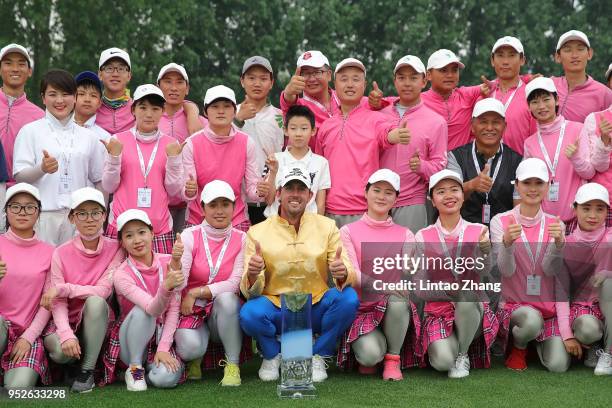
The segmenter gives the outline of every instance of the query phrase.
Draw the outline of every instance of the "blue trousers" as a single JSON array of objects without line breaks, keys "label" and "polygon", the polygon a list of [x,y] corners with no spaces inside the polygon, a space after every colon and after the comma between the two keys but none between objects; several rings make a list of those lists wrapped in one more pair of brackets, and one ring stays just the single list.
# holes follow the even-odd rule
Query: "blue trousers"
[{"label": "blue trousers", "polygon": [[[328,357],[335,355],[337,341],[352,324],[359,306],[359,299],[354,289],[348,286],[341,291],[335,288],[328,289],[320,301],[312,306],[312,332],[319,335],[313,346],[313,354]],[[242,307],[240,313],[240,323],[243,330],[246,334],[256,339],[265,359],[271,359],[280,353],[280,343],[275,336],[280,335],[281,327],[281,309],[277,307],[265,296],[260,296],[246,302]]]}]

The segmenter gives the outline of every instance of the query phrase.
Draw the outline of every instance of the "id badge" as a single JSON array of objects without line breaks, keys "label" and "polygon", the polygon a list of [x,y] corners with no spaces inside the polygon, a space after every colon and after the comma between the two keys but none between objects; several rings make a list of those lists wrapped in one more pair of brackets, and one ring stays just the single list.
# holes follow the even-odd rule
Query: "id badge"
[{"label": "id badge", "polygon": [[482,221],[485,225],[486,224],[490,223],[491,215],[491,206],[488,204],[484,204],[482,210]]},{"label": "id badge", "polygon": [[552,202],[555,202],[559,200],[559,192],[560,184],[558,181],[554,181],[550,186],[548,196],[548,200]]},{"label": "id badge", "polygon": [[536,296],[540,296],[541,290],[541,276],[533,275],[528,275],[527,278],[527,295]]},{"label": "id badge", "polygon": [[143,188],[138,188],[137,207],[142,208],[150,208],[151,206],[152,194],[152,190],[149,188],[145,187]]},{"label": "id badge", "polygon": [[72,192],[71,185],[72,178],[68,175],[64,174],[60,176],[60,178],[58,188],[58,193],[61,194],[69,194]]}]

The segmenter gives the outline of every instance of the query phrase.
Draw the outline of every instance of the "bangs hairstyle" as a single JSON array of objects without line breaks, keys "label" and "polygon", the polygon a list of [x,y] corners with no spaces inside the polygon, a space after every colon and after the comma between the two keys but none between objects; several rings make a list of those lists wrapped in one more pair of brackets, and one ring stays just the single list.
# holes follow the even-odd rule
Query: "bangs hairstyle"
[{"label": "bangs hairstyle", "polygon": [[[123,229],[117,232],[117,239],[120,243],[122,240],[122,235]],[[141,221],[142,224],[145,225],[153,234],[153,227]],[[153,239],[155,238],[154,236]]]},{"label": "bangs hairstyle", "polygon": [[[372,185],[372,183],[367,183],[365,189],[365,190],[367,193]],[[396,197],[399,196],[399,192],[398,191],[394,189],[395,193],[396,193]]]},{"label": "bangs hairstyle", "polygon": [[131,109],[133,113],[135,108],[136,107],[144,102],[144,101],[148,101],[151,105],[159,107],[164,108],[165,102],[163,98],[158,95],[152,94],[143,97],[139,99],[133,103]]},{"label": "bangs hairstyle", "polygon": [[[552,95],[557,103],[558,101],[558,94],[555,92],[550,92],[543,89],[538,89],[536,90],[535,90],[528,96],[527,101],[528,104],[533,100],[539,97],[543,96]],[[558,114],[559,109],[559,105],[557,104],[556,103],[555,109],[555,113]]]},{"label": "bangs hairstyle", "polygon": [[289,122],[292,118],[297,117],[302,117],[307,118],[312,128],[316,127],[315,126],[315,118],[314,114],[311,109],[306,106],[296,104],[291,106],[286,113],[284,125],[286,130],[288,128]]},{"label": "bangs hairstyle", "polygon": [[65,70],[59,69],[53,69],[55,70],[50,70],[44,74],[41,80],[40,87],[40,94],[44,95],[48,87],[51,86],[58,90],[72,95],[76,95],[76,91],[77,87],[76,83],[72,74]]},{"label": "bangs hairstyle", "polygon": [[101,97],[102,93],[102,89],[98,86],[98,84],[88,79],[84,79],[77,83],[77,91],[79,89],[78,88],[89,89],[95,89],[100,95]]}]

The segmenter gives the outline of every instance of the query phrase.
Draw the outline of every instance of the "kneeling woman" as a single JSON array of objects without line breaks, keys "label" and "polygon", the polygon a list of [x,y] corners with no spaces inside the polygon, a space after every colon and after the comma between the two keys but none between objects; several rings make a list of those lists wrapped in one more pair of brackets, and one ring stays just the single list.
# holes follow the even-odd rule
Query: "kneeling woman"
[{"label": "kneeling woman", "polygon": [[[239,386],[241,382],[239,366],[243,337],[239,322],[240,300],[237,295],[244,265],[244,251],[246,243],[246,233],[232,227],[232,217],[236,198],[230,184],[220,180],[213,180],[204,186],[201,196],[201,203],[205,219],[202,224],[188,228],[181,235],[184,247],[182,265],[187,284],[184,290],[179,323],[175,336],[177,353],[183,360],[189,362],[188,379],[201,379],[201,363],[204,356],[204,367],[210,369],[215,368],[224,350],[226,358],[222,386]],[[210,342],[223,344],[223,348],[219,354]]]},{"label": "kneeling woman", "polygon": [[[400,188],[400,176],[388,169],[380,169],[370,176],[365,192],[368,208],[361,220],[342,227],[340,231],[342,242],[357,273],[357,290],[360,297],[360,305],[356,319],[343,338],[343,342],[338,353],[338,365],[343,368],[351,364],[351,350],[359,365],[359,372],[363,374],[372,374],[377,372],[377,364],[384,360],[383,379],[397,381],[403,379],[401,368],[418,366],[420,361],[416,354],[420,328],[420,323],[416,307],[409,301],[407,296],[399,294],[383,294],[374,292],[371,271],[363,271],[372,256],[380,256],[381,252],[375,255],[364,253],[362,244],[388,242],[385,257],[391,257],[403,253],[412,256],[414,248],[414,237],[410,230],[394,223],[389,215],[398,197]],[[412,332],[407,333],[410,326]],[[372,244],[371,249],[377,244]]]},{"label": "kneeling woman", "polygon": [[121,311],[120,317],[111,330],[108,348],[104,354],[105,376],[104,383],[114,382],[118,357],[127,367],[124,377],[128,391],[144,391],[148,388],[145,379],[145,366],[147,381],[158,388],[168,388],[176,386],[183,374],[183,366],[171,348],[179,316],[180,300],[180,292],[176,289],[185,283],[181,269],[182,244],[179,237],[175,243],[172,255],[155,253],[152,249],[153,239],[153,226],[147,214],[141,210],[129,209],[117,217],[118,236],[122,246],[127,251],[128,259],[120,265],[114,275],[113,280]]},{"label": "kneeling woman", "polygon": [[[488,368],[490,364],[490,348],[497,332],[498,324],[496,317],[490,309],[485,295],[481,292],[463,291],[464,281],[479,283],[480,277],[488,275],[491,265],[489,254],[491,247],[486,226],[464,220],[459,213],[464,202],[463,181],[461,175],[449,170],[443,170],[431,176],[429,187],[429,192],[432,203],[439,213],[436,223],[417,232],[415,239],[417,243],[417,259],[421,258],[427,261],[428,265],[417,272],[417,289],[426,301],[424,309],[425,316],[421,331],[421,357],[427,354],[432,367],[439,371],[447,371],[450,378],[460,378],[468,376],[470,368]],[[442,269],[434,262],[429,265],[431,260],[449,258],[453,260],[468,259],[480,260],[479,266],[475,266],[474,270]],[[451,286],[451,290],[431,290],[420,288],[427,282],[436,282],[458,285],[458,291]]]},{"label": "kneeling woman", "polygon": [[67,364],[80,359],[80,371],[71,387],[74,392],[89,392],[94,386],[93,372],[107,332],[110,308],[107,301],[112,291],[112,272],[125,258],[124,253],[116,240],[102,236],[106,210],[103,194],[90,186],[72,192],[71,210],[69,214],[70,222],[75,225],[78,233],[73,239],[58,247],[53,254],[51,269],[51,287],[44,295],[41,304],[52,312],[53,321],[45,333],[44,343],[51,359],[58,364]]},{"label": "kneeling woman", "polygon": [[9,188],[6,193],[6,203],[5,208],[8,230],[0,238],[0,384],[4,372],[4,388],[34,387],[40,377],[44,385],[51,381],[48,374],[48,362],[45,354],[41,335],[51,315],[49,311],[39,306],[44,287],[47,281],[54,247],[38,239],[34,231],[34,226],[40,215],[41,204],[39,190],[35,187],[25,183],[19,183]]},{"label": "kneeling woman", "polygon": [[516,187],[522,202],[512,210],[496,215],[491,222],[491,234],[498,266],[502,277],[502,292],[497,314],[500,322],[498,340],[504,351],[511,333],[512,337],[512,347],[506,360],[506,367],[521,371],[527,368],[526,358],[528,343],[536,339],[538,354],[543,365],[551,372],[563,372],[567,370],[571,361],[570,352],[578,356],[580,352],[580,345],[573,336],[569,323],[569,304],[568,300],[556,302],[558,293],[564,292],[558,272],[563,270],[562,252],[565,227],[558,217],[544,213],[541,206],[549,188],[549,172],[544,161],[536,158],[529,158],[520,163],[516,171]]}]

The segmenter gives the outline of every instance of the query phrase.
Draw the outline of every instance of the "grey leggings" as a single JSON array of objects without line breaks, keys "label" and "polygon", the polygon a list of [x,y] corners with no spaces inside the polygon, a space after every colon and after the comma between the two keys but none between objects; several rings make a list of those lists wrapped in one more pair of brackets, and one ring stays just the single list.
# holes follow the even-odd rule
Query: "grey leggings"
[{"label": "grey leggings", "polygon": [[[78,336],[82,349],[81,370],[93,370],[96,363],[105,338],[108,322],[109,307],[105,299],[98,296],[90,296],[85,300],[82,318],[82,326]],[[55,362],[59,364],[66,364],[74,362],[76,359],[66,356],[62,351],[60,338],[56,332],[44,338],[44,344],[49,353],[49,357]]]},{"label": "grey leggings", "polygon": [[605,319],[604,324],[604,343],[606,351],[609,353],[612,348],[612,279],[606,279],[603,284],[600,290],[599,305],[603,315]]},{"label": "grey leggings", "polygon": [[[123,363],[129,366],[134,365],[142,366],[146,357],[147,345],[156,332],[156,318],[148,314],[138,306],[134,306],[128,314],[120,327],[119,340],[120,338],[120,357]],[[184,369],[181,362],[180,369],[173,373],[166,368],[164,364],[157,366],[153,363],[146,365],[147,377],[148,382],[154,386],[160,388],[171,388],[177,385]]]},{"label": "grey leggings", "polygon": [[474,339],[478,337],[482,332],[481,328],[484,311],[482,304],[477,302],[456,302],[454,316],[454,330],[452,336],[432,342],[428,347],[427,352],[431,366],[438,371],[449,371],[455,364],[458,354],[467,354],[469,348]]},{"label": "grey leggings", "polygon": [[[38,378],[38,374],[32,369],[28,367],[19,367],[7,371],[4,376],[4,387],[9,388],[21,388],[32,387],[36,385]],[[0,316],[0,357],[4,352],[8,344],[8,327],[6,321]]]},{"label": "grey leggings", "polygon": [[378,327],[369,333],[361,336],[352,343],[351,347],[356,359],[360,365],[367,367],[372,367],[381,362],[386,354],[399,355],[402,346],[410,323],[411,310],[408,299],[393,295],[391,295],[388,300],[387,307],[382,324],[382,330]]},{"label": "grey leggings", "polygon": [[212,311],[211,315],[203,325],[196,329],[177,329],[175,336],[177,354],[185,361],[192,361],[201,358],[206,352],[210,340],[217,343],[222,343],[226,354],[227,361],[238,365],[243,337],[239,321],[240,299],[233,293],[225,292],[220,294],[214,299]]},{"label": "grey leggings", "polygon": [[[513,336],[514,346],[520,349],[525,349],[530,341],[535,340],[542,330],[544,326],[544,322],[541,313],[537,310],[529,306],[518,307],[511,315],[510,322],[510,328]],[[549,338],[542,342],[538,342],[536,346],[541,363],[551,372],[566,372],[571,362],[571,357],[566,351],[563,341],[561,337],[555,336]]]}]

